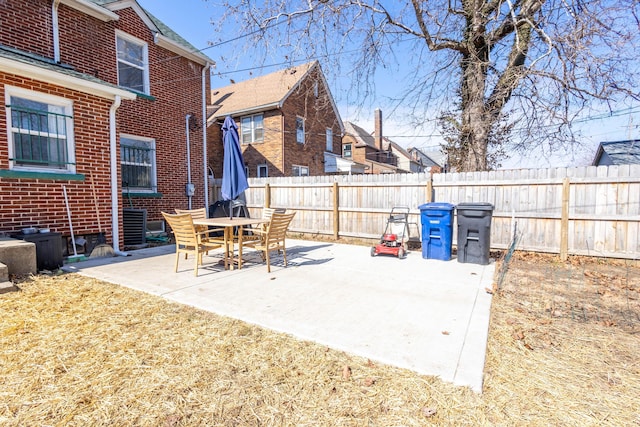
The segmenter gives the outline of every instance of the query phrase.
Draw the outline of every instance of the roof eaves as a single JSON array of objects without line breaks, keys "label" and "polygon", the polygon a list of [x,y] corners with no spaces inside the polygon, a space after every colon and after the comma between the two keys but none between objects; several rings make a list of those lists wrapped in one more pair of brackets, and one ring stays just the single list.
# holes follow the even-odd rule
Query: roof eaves
[{"label": "roof eaves", "polygon": [[118,15],[104,7],[95,1],[85,0],[60,0],[60,3],[93,17],[106,22],[117,20],[120,19]]},{"label": "roof eaves", "polygon": [[217,111],[210,115],[211,121],[221,117],[231,116],[234,117],[257,113],[277,109],[279,109],[279,101],[274,103],[261,105],[262,106],[254,106],[236,110],[232,111],[224,111],[223,114],[217,114]]},{"label": "roof eaves", "polygon": [[0,45],[0,71],[30,78],[37,80],[113,100],[117,96],[129,100],[136,99],[137,95],[130,91],[101,80],[93,76],[76,71],[69,67],[51,62],[45,58],[38,58],[33,55]]},{"label": "roof eaves", "polygon": [[90,0],[93,2],[101,5],[113,12],[127,8],[132,8],[149,29],[155,34],[154,39],[157,45],[202,65],[213,64],[213,60],[202,53],[185,39],[178,34],[160,20],[139,5],[136,0]]}]

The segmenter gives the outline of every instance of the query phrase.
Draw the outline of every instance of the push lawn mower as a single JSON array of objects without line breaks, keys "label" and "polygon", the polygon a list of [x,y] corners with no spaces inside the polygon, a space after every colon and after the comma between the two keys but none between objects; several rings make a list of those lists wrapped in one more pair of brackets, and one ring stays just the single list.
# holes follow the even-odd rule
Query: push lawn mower
[{"label": "push lawn mower", "polygon": [[408,221],[409,207],[394,207],[391,211],[384,232],[381,237],[380,242],[371,248],[371,256],[376,256],[379,254],[393,255],[399,258],[405,258],[407,250],[407,243],[409,239],[409,225]]}]

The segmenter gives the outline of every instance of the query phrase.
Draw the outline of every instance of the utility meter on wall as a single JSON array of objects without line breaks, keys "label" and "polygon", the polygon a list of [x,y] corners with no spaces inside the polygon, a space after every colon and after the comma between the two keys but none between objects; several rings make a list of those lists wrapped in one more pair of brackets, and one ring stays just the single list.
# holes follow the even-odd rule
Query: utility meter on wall
[{"label": "utility meter on wall", "polygon": [[187,197],[191,197],[194,196],[195,192],[195,184],[191,183],[187,183],[186,186],[186,195]]}]

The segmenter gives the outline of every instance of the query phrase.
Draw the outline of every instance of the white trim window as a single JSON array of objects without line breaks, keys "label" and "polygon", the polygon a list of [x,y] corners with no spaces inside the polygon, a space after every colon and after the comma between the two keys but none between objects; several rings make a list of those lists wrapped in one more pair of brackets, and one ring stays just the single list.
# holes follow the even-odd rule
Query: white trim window
[{"label": "white trim window", "polygon": [[293,176],[309,176],[309,170],[308,166],[294,165],[293,166]]},{"label": "white trim window", "polygon": [[149,73],[148,50],[148,45],[143,41],[120,31],[116,31],[117,60],[118,80],[118,85],[141,93],[149,94]]},{"label": "white trim window", "polygon": [[156,152],[154,139],[122,134],[120,137],[122,181],[122,187],[124,192],[157,192]]},{"label": "white trim window", "polygon": [[8,146],[10,169],[29,171],[52,172],[66,172],[75,173],[75,150],[73,126],[73,101],[64,98],[20,88],[5,86],[5,96]]},{"label": "white trim window", "polygon": [[297,116],[296,119],[296,139],[297,143],[305,144],[305,121],[303,117]]},{"label": "white trim window", "polygon": [[257,166],[257,177],[260,178],[266,178],[269,176],[268,173],[268,165],[266,164],[262,164]]},{"label": "white trim window", "polygon": [[262,113],[256,115],[241,117],[241,143],[246,144],[260,142],[264,142],[264,117]]},{"label": "white trim window", "polygon": [[326,128],[326,151],[328,152],[332,152],[333,150],[333,132],[331,128]]},{"label": "white trim window", "polygon": [[352,156],[352,144],[350,143],[348,144],[344,144],[343,147],[343,157],[346,158],[351,158]]}]

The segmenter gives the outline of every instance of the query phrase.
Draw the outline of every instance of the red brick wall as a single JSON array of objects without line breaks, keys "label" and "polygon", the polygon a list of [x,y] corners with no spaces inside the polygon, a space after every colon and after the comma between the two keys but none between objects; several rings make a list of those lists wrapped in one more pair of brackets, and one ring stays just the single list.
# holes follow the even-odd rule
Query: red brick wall
[{"label": "red brick wall", "polygon": [[[286,101],[281,110],[272,110],[264,113],[264,142],[242,145],[243,157],[249,168],[249,177],[257,177],[257,165],[268,164],[269,177],[292,176],[292,165],[308,166],[310,175],[324,175],[324,154],[326,147],[326,128],[333,129],[333,153],[341,155],[341,139],[339,121],[330,103],[328,94],[316,71],[312,73]],[[220,124],[216,123],[209,127],[208,136],[208,149],[209,163],[217,179],[222,176],[223,151]],[[305,143],[301,144],[296,141],[296,116],[305,117]],[[317,80],[319,84],[318,98],[315,97],[314,86]],[[239,127],[241,117],[235,117],[236,123]]]},{"label": "red brick wall", "polygon": [[[191,181],[197,186],[191,207],[204,207],[204,186],[202,125],[202,66],[159,47],[154,42],[152,32],[131,8],[117,11],[120,16],[119,21],[105,22],[87,16],[64,5],[59,6],[61,61],[83,72],[117,85],[116,28],[148,43],[151,99],[140,97],[132,101],[123,101],[117,113],[117,133],[153,138],[156,143],[157,180],[159,197],[132,197],[133,208],[147,208],[149,221],[161,219],[160,212],[187,207],[188,199],[185,194],[187,178],[186,151],[186,114],[194,115],[189,135],[191,152]],[[74,100],[77,170],[80,174],[94,171],[102,217],[102,228],[111,231],[111,220],[109,172],[109,129],[108,114],[111,101],[13,76],[2,76],[14,85],[57,94]],[[1,178],[0,202],[12,201],[11,207],[0,206],[0,231],[15,230],[24,224],[47,225],[55,231],[67,232],[66,213],[61,209],[61,182]],[[48,57],[53,58],[51,18],[51,2],[42,0],[16,1],[0,1],[0,43]],[[65,181],[71,201],[75,234],[98,232],[89,182]],[[5,112],[0,113],[0,169],[8,169]],[[129,207],[129,198],[122,196],[121,179],[118,175],[120,206]],[[50,201],[52,209],[43,209]],[[120,220],[120,235],[122,239],[122,224]],[[15,202],[18,195],[22,203]]]},{"label": "red brick wall", "polygon": [[6,45],[47,57],[53,58],[53,36],[51,20],[51,1],[41,0],[6,0],[0,2],[0,44]]},{"label": "red brick wall", "polygon": [[[111,201],[109,163],[109,109],[112,102],[104,99],[13,75],[0,73],[0,87],[7,85],[33,90],[38,92],[62,97],[73,101],[74,123],[74,134],[76,161],[76,173],[88,175],[85,181],[16,178],[0,178],[0,232],[14,232],[28,226],[47,227],[66,236],[70,234],[62,187],[66,185],[75,235],[98,233],[94,203],[88,174],[93,174],[101,216],[102,229],[111,236],[111,218],[109,214]],[[0,114],[0,160],[0,169],[9,169],[8,144],[6,130],[6,116],[4,108]],[[0,90],[0,100],[4,106],[5,98],[4,90]]]},{"label": "red brick wall", "polygon": [[105,22],[82,13],[65,5],[60,5],[58,14],[59,28],[60,51],[61,63],[71,64],[77,71],[91,75],[113,84],[117,84],[117,62],[115,36],[116,21]]}]

